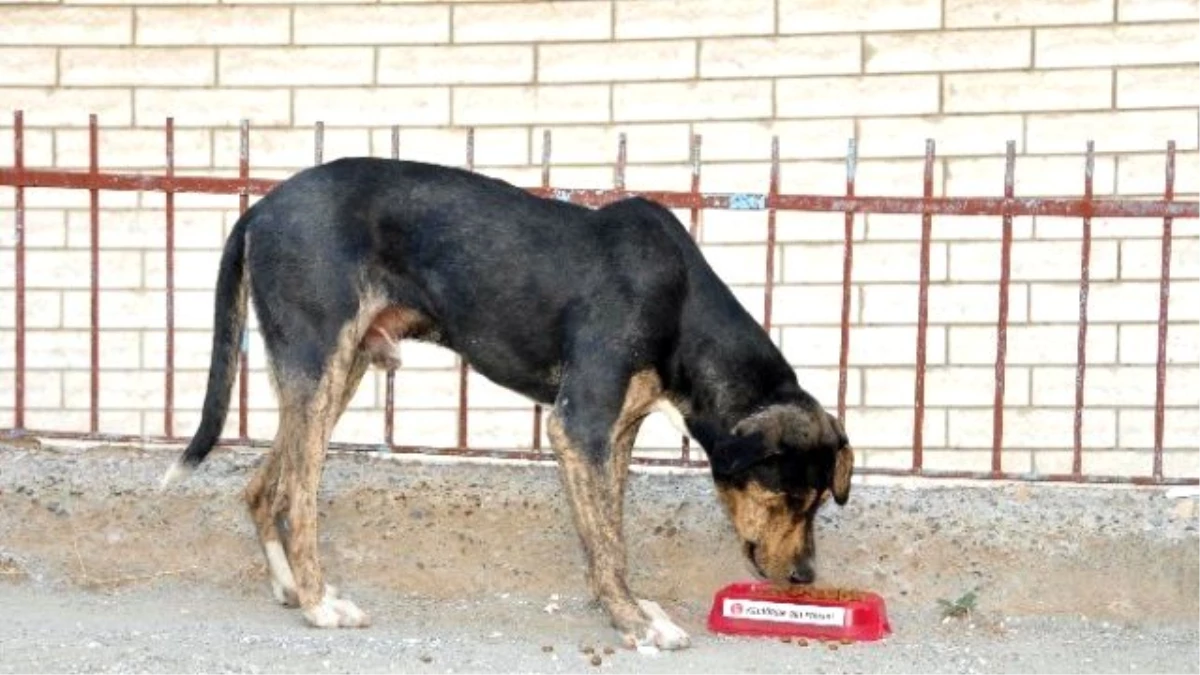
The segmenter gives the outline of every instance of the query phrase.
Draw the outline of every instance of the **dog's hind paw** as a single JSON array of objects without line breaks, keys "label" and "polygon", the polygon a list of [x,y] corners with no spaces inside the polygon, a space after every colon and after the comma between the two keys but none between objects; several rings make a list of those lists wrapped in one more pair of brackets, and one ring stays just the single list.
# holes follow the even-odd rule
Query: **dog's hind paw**
[{"label": "dog's hind paw", "polygon": [[320,628],[362,628],[370,625],[370,620],[368,615],[349,600],[338,598],[327,590],[321,602],[314,606],[303,611],[304,617],[310,625]]},{"label": "dog's hind paw", "polygon": [[644,629],[640,635],[626,635],[626,641],[640,652],[649,654],[656,653],[660,650],[676,650],[690,647],[690,637],[687,632],[674,623],[660,606],[655,602],[639,598],[638,605],[651,620],[650,625]]}]

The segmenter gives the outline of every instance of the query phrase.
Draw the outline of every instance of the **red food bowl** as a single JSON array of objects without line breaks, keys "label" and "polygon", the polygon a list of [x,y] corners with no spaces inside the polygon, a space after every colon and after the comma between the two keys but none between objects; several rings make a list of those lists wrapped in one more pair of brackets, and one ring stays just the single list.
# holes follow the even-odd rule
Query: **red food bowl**
[{"label": "red food bowl", "polygon": [[866,641],[878,640],[892,633],[882,597],[875,593],[843,589],[826,589],[806,587],[779,587],[767,582],[740,582],[728,585],[716,593],[708,619],[708,627],[711,632],[741,635],[776,637],[804,637],[818,639]]}]

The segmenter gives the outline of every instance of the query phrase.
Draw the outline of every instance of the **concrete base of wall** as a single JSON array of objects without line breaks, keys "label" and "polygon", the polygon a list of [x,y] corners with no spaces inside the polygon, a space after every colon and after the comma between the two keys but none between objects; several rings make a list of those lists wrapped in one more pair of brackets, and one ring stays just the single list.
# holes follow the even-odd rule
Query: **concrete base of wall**
[{"label": "concrete base of wall", "polygon": [[[856,485],[845,508],[829,504],[818,519],[818,573],[823,584],[859,587],[881,593],[893,607],[937,609],[937,599],[953,599],[977,587],[980,610],[1019,614],[1080,614],[1091,617],[1181,619],[1198,616],[1199,568],[1196,497],[1174,498],[1163,489],[995,484],[962,486],[923,483],[918,486]],[[582,558],[555,469],[548,464],[429,461],[425,459],[334,454],[327,464],[321,498],[321,543],[327,577],[358,596],[373,591],[435,598],[503,593],[584,594]],[[167,576],[187,582],[269,595],[263,560],[241,501],[242,490],[261,453],[219,450],[186,482],[160,493],[157,483],[177,452],[106,447],[87,449],[0,447],[0,579],[28,577],[98,587],[141,584]],[[749,577],[732,532],[705,473],[639,470],[633,475],[626,508],[633,586],[638,595],[674,602],[706,604],[720,585]]]}]

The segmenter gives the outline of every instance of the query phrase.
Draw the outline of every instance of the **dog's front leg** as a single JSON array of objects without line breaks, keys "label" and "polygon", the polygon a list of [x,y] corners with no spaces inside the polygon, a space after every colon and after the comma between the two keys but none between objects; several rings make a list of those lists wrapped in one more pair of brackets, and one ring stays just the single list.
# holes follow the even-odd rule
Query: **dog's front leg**
[{"label": "dog's front leg", "polygon": [[621,521],[613,516],[621,512],[610,503],[620,495],[612,492],[608,476],[613,458],[602,437],[588,442],[585,434],[572,434],[566,429],[557,413],[552,413],[548,421],[548,432],[557,455],[561,476],[584,552],[592,591],[629,647],[641,649],[676,649],[688,646],[689,636],[671,621],[655,603],[636,600],[630,590],[627,579],[627,568]]}]

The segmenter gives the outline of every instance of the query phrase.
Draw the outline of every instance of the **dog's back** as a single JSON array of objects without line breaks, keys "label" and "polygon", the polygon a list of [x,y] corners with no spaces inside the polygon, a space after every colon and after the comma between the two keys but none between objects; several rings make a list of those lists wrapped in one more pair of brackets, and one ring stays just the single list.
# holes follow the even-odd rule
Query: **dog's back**
[{"label": "dog's back", "polygon": [[[250,278],[255,297],[337,292],[336,285],[311,281],[351,270],[390,304],[415,310],[431,320],[430,338],[464,355],[477,370],[497,382],[542,402],[553,401],[564,333],[577,323],[598,321],[636,331],[655,331],[663,341],[673,340],[688,282],[687,265],[678,239],[667,230],[648,206],[623,202],[596,210],[535,196],[505,182],[458,169],[414,162],[355,157],[336,161],[299,173],[258,202],[248,228]],[[650,311],[653,323],[629,326],[623,318]],[[333,299],[336,304],[354,304],[354,296]],[[690,247],[686,231],[673,222]]]}]

